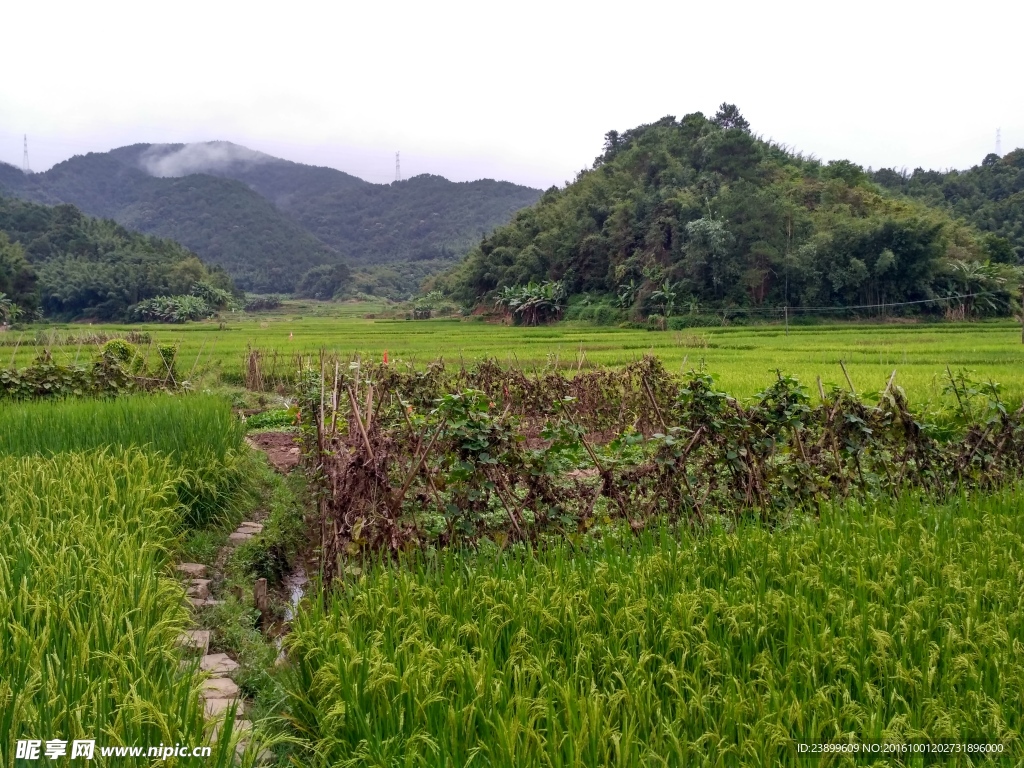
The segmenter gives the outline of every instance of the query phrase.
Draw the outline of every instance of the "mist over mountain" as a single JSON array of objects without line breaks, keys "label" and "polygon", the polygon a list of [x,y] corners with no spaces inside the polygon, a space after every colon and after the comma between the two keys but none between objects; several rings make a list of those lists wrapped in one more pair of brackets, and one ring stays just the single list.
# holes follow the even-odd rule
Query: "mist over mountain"
[{"label": "mist over mountain", "polygon": [[264,164],[275,159],[268,155],[228,142],[207,142],[192,144],[165,144],[149,145],[139,156],[139,165],[151,175],[158,177],[177,177],[200,173],[230,176],[231,169],[242,169],[260,164]]},{"label": "mist over mountain", "polygon": [[[209,262],[223,266],[242,289],[261,292],[291,292],[307,271],[319,265],[345,262],[371,272],[376,265],[389,265],[391,273],[407,272],[416,279],[391,287],[401,292],[414,291],[421,277],[449,266],[468,252],[486,233],[510,220],[516,211],[537,201],[541,191],[493,179],[458,184],[429,174],[388,185],[373,184],[338,170],[290,162],[225,141],[187,144],[139,144],[71,158],[43,173],[25,175],[11,165],[0,164],[0,193],[51,205],[70,202],[90,215],[108,218],[140,231],[177,240]],[[412,269],[402,269],[408,262],[418,262]]]}]

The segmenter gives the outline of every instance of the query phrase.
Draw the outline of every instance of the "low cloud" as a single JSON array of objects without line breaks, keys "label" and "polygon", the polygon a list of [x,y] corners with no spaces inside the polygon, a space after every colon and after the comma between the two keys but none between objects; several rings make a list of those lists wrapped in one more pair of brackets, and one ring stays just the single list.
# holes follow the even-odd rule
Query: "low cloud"
[{"label": "low cloud", "polygon": [[196,173],[207,173],[227,170],[234,167],[255,165],[271,160],[271,156],[228,142],[207,142],[187,144],[183,146],[162,144],[149,147],[139,158],[140,166],[154,177],[179,177]]}]

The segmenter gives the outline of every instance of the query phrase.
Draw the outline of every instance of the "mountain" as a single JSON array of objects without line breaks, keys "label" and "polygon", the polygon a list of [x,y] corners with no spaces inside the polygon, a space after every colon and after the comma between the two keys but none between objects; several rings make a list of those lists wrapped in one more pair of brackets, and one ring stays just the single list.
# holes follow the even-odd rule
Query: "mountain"
[{"label": "mountain", "polygon": [[44,204],[71,203],[93,216],[112,219],[125,226],[161,237],[175,239],[213,264],[223,266],[242,289],[261,292],[290,292],[303,272],[320,264],[340,262],[342,257],[275,208],[273,204],[240,181],[201,174],[172,178],[153,177],[138,161],[144,145],[104,153],[92,153],[60,163],[44,173],[27,175],[0,165],[0,192]]},{"label": "mountain", "polygon": [[230,279],[221,268],[205,266],[195,254],[175,242],[130,231],[113,221],[88,217],[72,205],[47,206],[0,196],[0,290],[27,312],[40,307],[48,316],[69,319],[84,317],[106,320],[123,319],[131,305],[156,296],[189,294],[200,283],[227,290],[233,289]]},{"label": "mountain", "polygon": [[223,266],[244,290],[292,292],[306,272],[319,265],[347,262],[364,269],[386,264],[401,272],[403,263],[422,262],[411,274],[429,273],[455,262],[488,231],[508,221],[515,211],[538,200],[541,191],[491,179],[459,184],[428,174],[390,185],[371,184],[341,171],[295,163],[224,141],[190,144],[140,144],[72,158],[43,173],[26,176],[10,165],[0,165],[0,192],[46,204],[73,203],[91,215],[106,217],[148,233],[176,239],[209,261]]},{"label": "mountain", "polygon": [[372,184],[338,170],[286,161],[227,142],[211,142],[200,144],[153,145],[123,148],[109,153],[158,177],[172,177],[190,173],[201,173],[240,181],[285,212],[324,243],[338,251],[357,266],[439,258],[455,259],[465,254],[486,232],[508,221],[516,211],[537,201],[540,191],[506,182],[490,180],[456,183],[439,176],[425,174],[392,184]]},{"label": "mountain", "polygon": [[484,238],[459,267],[436,280],[436,286],[468,302],[532,282],[559,281],[570,296],[586,293],[606,296],[635,317],[679,314],[682,308],[834,307],[917,301],[989,289],[1010,302],[999,267],[986,264],[994,259],[993,245],[975,227],[951,215],[951,211],[883,189],[857,164],[844,160],[823,164],[751,135],[745,119],[733,105],[724,104],[712,120],[698,113],[608,134],[603,154],[567,188],[548,190],[536,205],[518,212],[512,222]]},{"label": "mountain", "polygon": [[995,154],[987,155],[981,164],[964,171],[928,171],[918,168],[911,174],[890,169],[882,169],[873,173],[873,180],[883,186],[945,210],[970,222],[985,234],[989,246],[997,255],[998,261],[1024,263],[1024,149],[1017,149],[1002,157]]}]

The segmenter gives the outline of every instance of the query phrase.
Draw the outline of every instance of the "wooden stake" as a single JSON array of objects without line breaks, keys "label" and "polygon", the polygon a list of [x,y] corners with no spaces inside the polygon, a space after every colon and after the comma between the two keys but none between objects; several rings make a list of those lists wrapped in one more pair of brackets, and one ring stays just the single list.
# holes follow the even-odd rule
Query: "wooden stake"
[{"label": "wooden stake", "polygon": [[897,374],[897,370],[895,368],[889,380],[887,385],[883,393],[882,398],[883,399],[888,396]]},{"label": "wooden stake", "polygon": [[338,360],[335,359],[334,381],[332,393],[332,426],[331,430],[332,438],[336,433],[337,426],[338,400],[339,366]]},{"label": "wooden stake", "polygon": [[348,391],[353,414],[359,428],[365,446],[371,461],[374,461],[374,455],[368,439],[366,428],[360,414],[358,405],[355,393],[352,387],[348,387]]},{"label": "wooden stake", "polygon": [[17,341],[14,347],[12,354],[11,361],[8,368],[14,369],[15,359],[17,351],[24,337],[24,333],[20,333]]},{"label": "wooden stake", "polygon": [[255,605],[260,615],[261,625],[266,623],[269,605],[267,578],[260,578],[255,583],[253,592]]},{"label": "wooden stake", "polygon": [[853,394],[854,398],[858,398],[855,389],[855,388],[849,375],[843,360],[840,360],[839,363],[842,369],[850,388],[851,393]]}]

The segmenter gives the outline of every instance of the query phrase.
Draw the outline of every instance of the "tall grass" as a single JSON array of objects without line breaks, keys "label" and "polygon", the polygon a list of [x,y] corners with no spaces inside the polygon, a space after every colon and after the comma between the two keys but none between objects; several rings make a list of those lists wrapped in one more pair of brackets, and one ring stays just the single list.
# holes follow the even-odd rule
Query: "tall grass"
[{"label": "tall grass", "polygon": [[293,666],[288,705],[297,728],[310,740],[304,765],[548,766],[796,765],[795,742],[929,740],[1002,742],[1011,760],[1024,760],[1024,514],[1024,493],[1017,491],[935,505],[907,498],[875,509],[851,506],[823,512],[822,518],[774,533],[758,526],[694,536],[659,533],[595,543],[589,552],[562,545],[528,556],[445,553],[406,567],[373,567],[299,613],[288,641]]},{"label": "tall grass", "polygon": [[[103,764],[99,745],[203,744],[205,723],[194,666],[181,666],[175,640],[189,622],[181,585],[165,574],[180,509],[176,499],[177,471],[167,459],[134,449],[25,457],[0,456],[0,646],[0,766],[13,766],[16,739],[96,739],[96,764]],[[224,741],[205,765],[231,765],[231,745]]]},{"label": "tall grass", "polygon": [[120,448],[139,447],[151,453],[167,456],[178,472],[175,487],[180,500],[187,510],[186,523],[206,524],[222,513],[225,499],[239,482],[238,456],[244,432],[243,426],[233,416],[227,403],[217,397],[198,395],[179,397],[164,395],[140,395],[107,400],[73,400],[33,402],[0,407],[0,454],[23,456],[38,454],[48,455],[89,450],[102,447]]}]

